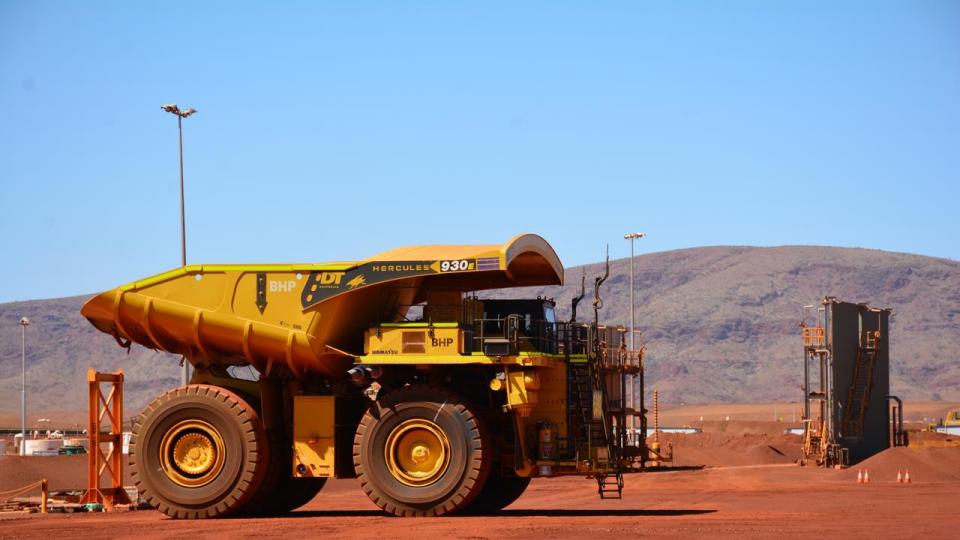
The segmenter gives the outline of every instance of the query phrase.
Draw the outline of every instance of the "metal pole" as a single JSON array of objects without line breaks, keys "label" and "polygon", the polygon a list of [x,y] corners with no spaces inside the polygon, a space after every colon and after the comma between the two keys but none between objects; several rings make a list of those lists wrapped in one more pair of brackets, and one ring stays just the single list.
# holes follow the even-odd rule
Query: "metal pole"
[{"label": "metal pole", "polygon": [[[186,267],[186,248],[185,225],[185,207],[184,184],[183,150],[182,133],[182,116],[178,115],[179,160],[180,170],[180,210],[181,232],[181,254],[182,266]],[[189,373],[189,364],[184,358],[181,370],[181,385],[185,387],[188,383]]]},{"label": "metal pole", "polygon": [[20,322],[22,329],[22,375],[21,398],[21,438],[19,451],[19,455],[25,455],[26,427],[26,397],[25,374],[25,335],[26,327],[28,323],[26,318],[22,318]]},{"label": "metal pole", "polygon": [[631,350],[636,350],[635,343],[635,315],[634,292],[634,238],[630,237],[630,244],[631,248],[630,255],[630,315],[631,343],[630,341]]},{"label": "metal pole", "polygon": [[[636,351],[635,342],[635,315],[634,292],[634,236],[630,237],[630,280],[629,284],[630,288],[630,345],[631,351]],[[635,409],[635,399],[634,376],[629,377],[627,386],[628,402],[625,406]],[[632,445],[635,440],[639,440],[635,432],[635,417],[631,414],[628,420],[628,428],[632,438],[630,442]]]},{"label": "metal pole", "polygon": [[[624,238],[630,240],[630,279],[629,283],[630,291],[629,299],[630,305],[630,345],[631,351],[636,351],[635,332],[634,268],[634,239],[645,237],[644,233],[636,232],[624,234]],[[629,401],[625,406],[631,409],[635,409],[636,404],[635,393],[635,376],[631,376],[627,379],[626,390]],[[635,431],[635,417],[631,414],[627,420],[627,425],[628,429],[631,434]],[[643,414],[643,396],[641,396],[641,414]],[[641,426],[645,423],[641,421]]]},{"label": "metal pole", "polygon": [[180,210],[181,232],[181,253],[182,265],[186,267],[186,248],[185,225],[184,183],[183,151],[182,132],[182,117],[178,116],[179,151],[180,177]]},{"label": "metal pole", "polygon": [[803,420],[810,420],[810,372],[809,365],[812,358],[812,354],[808,349],[807,345],[805,343],[803,350],[804,383],[803,389],[804,393],[803,401],[804,407]]},{"label": "metal pole", "polygon": [[[188,108],[182,111],[176,104],[161,105],[161,109],[177,116],[178,120],[179,164],[180,170],[180,214],[181,236],[181,263],[184,268],[186,265],[186,244],[185,221],[185,200],[184,177],[183,152],[182,119],[188,117],[197,112],[194,108]],[[188,381],[188,364],[185,359],[181,371],[181,381],[182,385],[186,385]]]},{"label": "metal pole", "polygon": [[821,387],[825,392],[825,413],[828,435],[828,443],[832,444],[838,442],[835,417],[835,401],[833,387],[834,382],[832,344],[832,302],[828,303],[825,298],[823,319],[824,335],[824,352],[821,356]]}]

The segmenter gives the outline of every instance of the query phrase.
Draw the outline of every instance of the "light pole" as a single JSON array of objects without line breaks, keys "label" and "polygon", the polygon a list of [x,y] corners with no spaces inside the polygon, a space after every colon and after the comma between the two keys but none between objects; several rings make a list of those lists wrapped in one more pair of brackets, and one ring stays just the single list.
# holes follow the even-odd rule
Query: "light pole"
[{"label": "light pole", "polygon": [[[186,247],[185,224],[184,183],[183,151],[182,134],[182,119],[186,118],[197,112],[194,108],[188,108],[181,111],[176,104],[167,104],[160,106],[163,110],[177,116],[178,120],[179,148],[180,184],[180,211],[181,233],[181,260],[182,266],[186,266]],[[181,381],[182,385],[186,385],[188,381],[188,363],[184,359],[181,371]]]},{"label": "light pole", "polygon": [[184,190],[183,144],[182,141],[182,119],[188,117],[197,112],[195,109],[191,108],[181,111],[176,104],[167,104],[160,107],[165,111],[177,116],[178,120],[179,148],[180,184],[180,210],[181,232],[181,255],[182,265],[186,267],[185,215]]},{"label": "light pole", "polygon": [[[631,350],[635,351],[635,320],[634,285],[634,240],[645,236],[645,233],[639,232],[629,233],[624,235],[624,239],[630,240],[630,277],[629,284],[630,292],[629,296],[630,308],[630,344]],[[627,406],[633,408],[635,403],[634,388],[634,377],[629,377],[628,382],[627,395],[629,399]],[[635,426],[635,418],[632,414],[628,420],[628,432],[633,434]]]},{"label": "light pole", "polygon": [[624,239],[629,240],[631,249],[630,254],[630,339],[631,350],[635,350],[635,318],[634,295],[634,240],[636,239],[646,237],[645,233],[639,232],[629,233],[624,235]]},{"label": "light pole", "polygon": [[19,451],[19,455],[25,455],[26,427],[26,396],[25,373],[25,335],[26,329],[32,322],[26,317],[22,317],[19,322],[22,328],[22,375],[21,398],[21,438]]}]

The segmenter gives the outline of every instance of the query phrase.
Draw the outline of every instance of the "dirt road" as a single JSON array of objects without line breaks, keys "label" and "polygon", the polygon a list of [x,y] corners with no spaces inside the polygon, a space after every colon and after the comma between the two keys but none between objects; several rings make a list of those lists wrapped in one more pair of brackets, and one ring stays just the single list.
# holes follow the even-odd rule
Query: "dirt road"
[{"label": "dirt road", "polygon": [[398,518],[384,516],[362,493],[354,480],[333,481],[309,505],[288,517],[265,519],[235,519],[200,521],[174,521],[154,511],[88,514],[0,514],[0,537],[55,538],[149,538],[293,536],[367,538],[558,538],[677,537],[797,538],[826,537],[863,538],[955,538],[960,519],[956,507],[960,497],[960,485],[952,478],[918,478],[910,485],[896,484],[895,478],[877,477],[868,485],[857,484],[847,471],[821,470],[785,465],[769,465],[634,475],[628,478],[623,500],[598,500],[593,481],[577,478],[537,480],[519,501],[503,512],[490,517]]},{"label": "dirt road", "polygon": [[[177,540],[194,535],[218,537],[291,536],[328,536],[338,538],[591,538],[644,537],[805,538],[828,536],[847,538],[956,538],[960,525],[960,447],[953,438],[935,434],[914,434],[915,447],[889,449],[845,471],[804,468],[791,464],[800,439],[752,422],[732,422],[698,435],[663,435],[664,442],[674,444],[679,464],[708,464],[714,468],[628,475],[622,500],[598,500],[594,481],[575,477],[535,480],[524,496],[508,509],[494,516],[404,519],[385,516],[365,497],[354,480],[331,480],[318,497],[296,513],[281,518],[175,521],[153,511],[106,514],[0,514],[0,537],[172,538]],[[78,488],[84,484],[85,456],[22,458],[11,456],[0,459],[0,491],[20,486],[47,477],[53,489]],[[898,469],[911,469],[912,485],[896,484]],[[871,484],[857,484],[857,468],[870,468]]]}]

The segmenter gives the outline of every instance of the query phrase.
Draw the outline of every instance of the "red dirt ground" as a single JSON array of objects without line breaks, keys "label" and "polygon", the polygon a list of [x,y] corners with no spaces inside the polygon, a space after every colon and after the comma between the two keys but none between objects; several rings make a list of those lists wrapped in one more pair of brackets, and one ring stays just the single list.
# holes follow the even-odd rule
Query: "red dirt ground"
[{"label": "red dirt ground", "polygon": [[[522,498],[498,515],[489,517],[395,518],[382,514],[362,493],[355,480],[333,480],[315,500],[296,513],[283,518],[176,521],[150,510],[121,513],[58,514],[0,514],[0,537],[181,538],[193,535],[212,537],[250,537],[266,535],[403,538],[557,538],[613,536],[780,538],[808,538],[821,535],[849,538],[955,538],[960,519],[956,507],[960,499],[960,448],[893,448],[860,465],[871,469],[871,484],[856,484],[856,470],[826,470],[786,465],[727,467],[629,475],[623,500],[598,500],[593,481],[580,478],[537,479]],[[910,468],[914,484],[896,484],[896,469]],[[0,461],[0,476],[8,476],[10,461]]]},{"label": "red dirt ground", "polygon": [[[490,517],[396,518],[385,515],[365,497],[355,480],[331,480],[318,497],[299,511],[282,518],[175,521],[151,510],[122,513],[40,514],[0,513],[0,537],[181,538],[193,534],[207,537],[322,536],[353,538],[535,538],[640,537],[805,538],[828,536],[847,538],[956,538],[960,522],[960,447],[956,437],[911,433],[911,447],[890,449],[844,471],[794,466],[801,437],[783,434],[783,423],[755,421],[705,422],[705,433],[694,435],[660,435],[662,444],[673,443],[677,465],[708,465],[705,469],[645,473],[628,476],[622,500],[599,500],[593,479],[565,478],[535,480],[524,496],[503,512]],[[82,487],[85,482],[85,457],[21,458],[9,456],[0,459],[0,491],[28,484],[42,476],[49,479],[52,490]],[[910,469],[913,484],[896,483],[897,469]],[[857,484],[857,468],[870,469],[871,484]]]},{"label": "red dirt ground", "polygon": [[[891,478],[879,477],[869,485],[856,484],[847,471],[821,470],[787,465],[644,474],[629,477],[623,500],[598,500],[592,481],[576,478],[537,480],[518,502],[494,517],[396,518],[383,515],[365,498],[355,481],[335,481],[302,510],[284,518],[175,521],[153,511],[86,514],[0,514],[0,537],[184,538],[189,536],[226,537],[250,537],[267,535],[318,536],[357,538],[514,538],[629,537],[652,536],[668,538],[696,536],[754,538],[804,538],[830,536],[848,538],[956,538],[958,482],[930,481],[921,474],[912,485],[896,484]],[[923,460],[937,460],[940,456],[924,456]]]}]

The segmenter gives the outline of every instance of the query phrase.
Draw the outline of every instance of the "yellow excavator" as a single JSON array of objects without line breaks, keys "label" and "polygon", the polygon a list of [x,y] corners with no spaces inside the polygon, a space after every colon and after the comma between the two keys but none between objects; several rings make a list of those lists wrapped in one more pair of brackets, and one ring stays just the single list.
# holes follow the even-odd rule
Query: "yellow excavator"
[{"label": "yellow excavator", "polygon": [[[327,478],[356,478],[367,495],[386,512],[402,517],[495,512],[519,498],[532,478],[579,474],[595,480],[600,497],[620,497],[624,474],[642,469],[645,457],[643,407],[633,402],[634,384],[642,397],[643,350],[629,350],[626,328],[600,325],[601,287],[609,272],[594,279],[593,322],[577,322],[575,309],[586,293],[583,281],[569,321],[558,321],[553,300],[542,298],[481,298],[482,291],[563,283],[563,266],[551,246],[539,236],[524,233],[501,245],[414,246],[395,249],[361,261],[314,264],[185,266],[96,295],[83,306],[82,315],[125,348],[134,343],[180,355],[194,367],[190,383],[155,398],[135,421],[130,445],[132,477],[146,501],[175,518],[278,514],[298,508],[318,494]],[[240,376],[255,369],[256,378]]]}]

